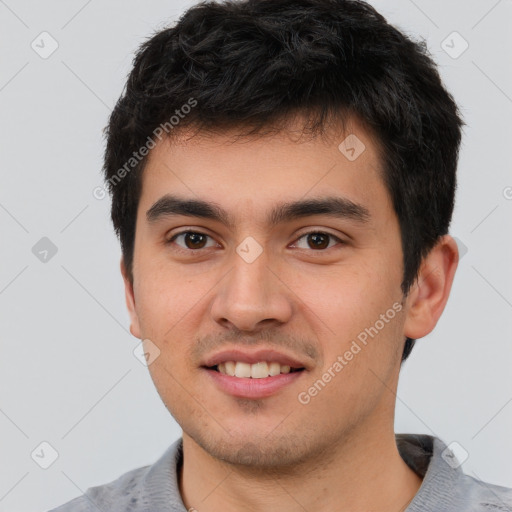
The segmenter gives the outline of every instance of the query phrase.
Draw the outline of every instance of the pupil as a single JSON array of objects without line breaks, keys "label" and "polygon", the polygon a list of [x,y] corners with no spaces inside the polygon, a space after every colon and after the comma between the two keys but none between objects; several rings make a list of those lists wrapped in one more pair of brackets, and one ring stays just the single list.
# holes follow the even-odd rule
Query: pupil
[{"label": "pupil", "polygon": [[309,237],[309,241],[313,243],[309,245],[315,246],[313,247],[315,248],[321,248],[319,249],[326,248],[328,245],[328,236],[324,234],[318,233],[314,233],[316,234],[310,234]]},{"label": "pupil", "polygon": [[186,234],[185,241],[188,248],[201,248],[204,244],[204,235],[190,232]]}]

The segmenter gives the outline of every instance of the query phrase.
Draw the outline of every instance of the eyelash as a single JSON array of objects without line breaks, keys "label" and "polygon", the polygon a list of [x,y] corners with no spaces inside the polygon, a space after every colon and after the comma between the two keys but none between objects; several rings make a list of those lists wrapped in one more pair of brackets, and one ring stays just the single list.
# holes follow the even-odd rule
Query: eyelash
[{"label": "eyelash", "polygon": [[[318,234],[325,235],[329,237],[339,243],[343,245],[345,242],[338,237],[328,232],[321,231],[317,230],[307,232],[303,233],[298,237],[294,243],[309,235],[314,234]],[[195,234],[205,236],[209,238],[214,238],[209,235],[205,233],[198,231],[189,230],[185,230],[175,234],[168,240],[166,240],[165,245],[172,245],[175,239],[182,235],[191,234]],[[177,251],[185,253],[199,252],[203,249],[208,249],[208,247],[204,248],[196,249],[191,249],[182,247],[177,244]],[[310,249],[311,251],[316,252],[323,252],[333,247],[328,247],[324,249]]]}]

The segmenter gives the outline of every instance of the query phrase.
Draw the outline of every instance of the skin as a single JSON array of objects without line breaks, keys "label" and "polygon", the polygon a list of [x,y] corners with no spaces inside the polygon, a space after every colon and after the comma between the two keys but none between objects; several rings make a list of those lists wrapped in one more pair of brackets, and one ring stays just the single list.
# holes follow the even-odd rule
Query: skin
[{"label": "skin", "polygon": [[[359,122],[352,118],[344,130],[331,128],[327,137],[297,141],[298,124],[276,135],[232,141],[230,132],[212,133],[160,142],[149,154],[137,216],[132,284],[121,261],[133,336],[150,340],[161,352],[148,368],[161,399],[183,430],[184,463],[179,475],[180,490],[185,506],[200,511],[250,511],[404,511],[423,481],[402,461],[395,443],[393,423],[401,354],[406,335],[418,340],[433,329],[446,305],[458,260],[457,246],[451,236],[444,236],[423,262],[419,276],[405,299],[400,289],[403,273],[399,224],[381,175],[378,145]],[[304,362],[307,369],[291,384],[269,398],[239,399],[220,390],[200,364],[218,348],[265,346],[281,350]],[[271,227],[266,224],[267,214],[276,203],[337,195],[365,206],[371,215],[366,224],[321,214],[293,220]],[[150,224],[145,214],[158,199],[169,193],[188,199],[201,199],[219,204],[234,218],[232,228],[214,220],[185,216],[170,216]],[[298,400],[298,394],[308,390],[367,327],[373,326],[395,303],[402,308],[358,353],[305,405]],[[355,161],[349,161],[337,148],[348,133],[355,133],[367,148]],[[256,260],[248,264],[235,250],[248,235],[256,239],[263,251]],[[188,229],[210,235],[203,249],[188,248],[184,236],[165,244],[173,235]],[[345,243],[328,238],[329,246],[318,250],[304,234],[310,231],[333,234]]]}]

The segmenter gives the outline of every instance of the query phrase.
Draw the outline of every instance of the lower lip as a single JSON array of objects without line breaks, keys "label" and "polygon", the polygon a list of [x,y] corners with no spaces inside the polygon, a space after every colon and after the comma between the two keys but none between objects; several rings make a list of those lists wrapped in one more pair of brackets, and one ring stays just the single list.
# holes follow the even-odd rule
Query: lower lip
[{"label": "lower lip", "polygon": [[221,390],[233,396],[243,398],[263,398],[271,396],[298,379],[305,370],[293,372],[286,374],[281,374],[271,377],[257,379],[253,378],[240,378],[227,375],[211,369],[206,369],[207,372]]}]

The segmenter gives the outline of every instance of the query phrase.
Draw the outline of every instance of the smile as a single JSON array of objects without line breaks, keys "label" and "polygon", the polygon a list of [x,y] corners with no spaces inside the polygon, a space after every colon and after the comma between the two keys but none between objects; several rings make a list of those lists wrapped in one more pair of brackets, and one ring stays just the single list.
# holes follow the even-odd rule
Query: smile
[{"label": "smile", "polygon": [[281,374],[286,374],[303,370],[305,368],[293,368],[288,365],[283,365],[278,362],[271,362],[263,361],[252,364],[239,361],[227,361],[214,366],[213,368],[222,374],[240,378],[245,378],[260,379],[270,377],[274,377]]},{"label": "smile", "polygon": [[260,363],[251,364],[240,362],[229,361],[212,367],[203,367],[209,377],[213,382],[214,386],[222,392],[237,398],[256,399],[266,398],[276,394],[300,378],[306,372],[304,368],[293,368],[275,363],[260,362]]}]

